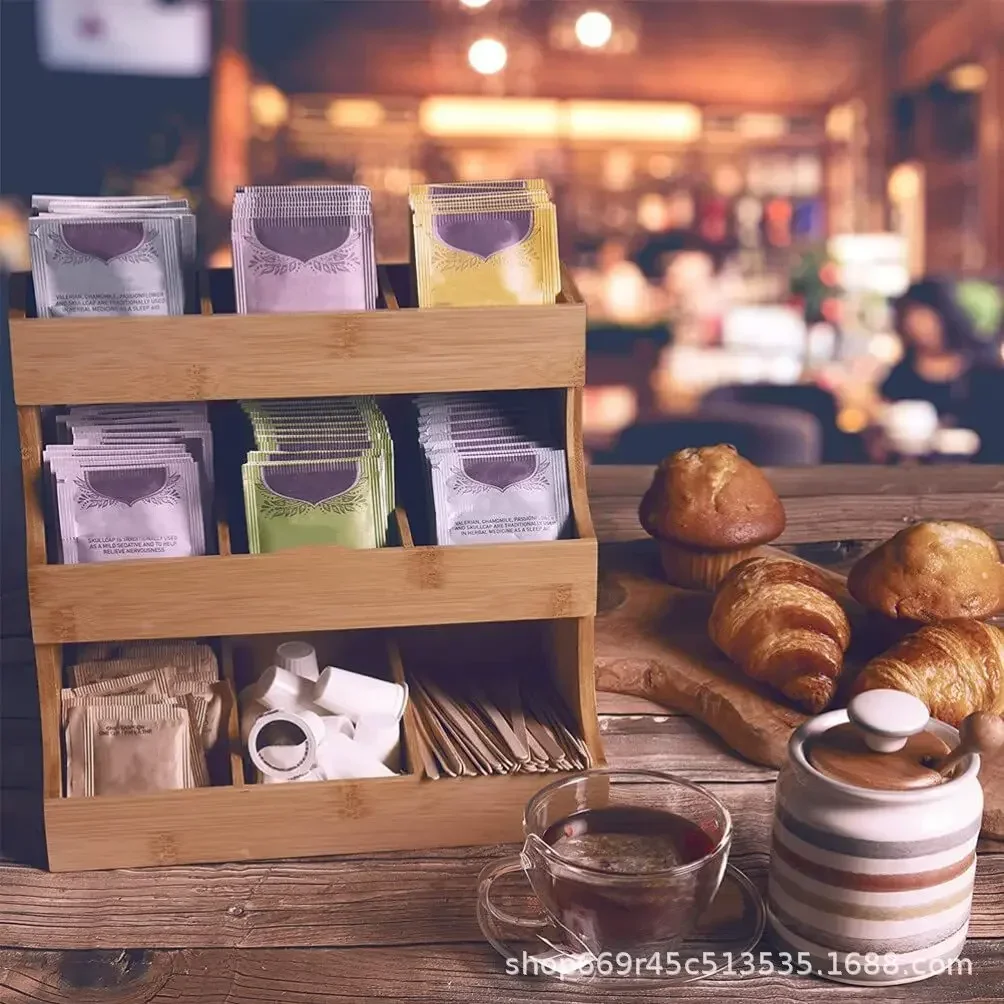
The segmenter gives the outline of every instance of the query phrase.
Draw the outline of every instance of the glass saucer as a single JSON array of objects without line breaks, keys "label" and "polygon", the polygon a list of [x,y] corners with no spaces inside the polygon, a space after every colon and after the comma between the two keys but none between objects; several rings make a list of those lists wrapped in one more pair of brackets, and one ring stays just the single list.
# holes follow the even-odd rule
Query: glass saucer
[{"label": "glass saucer", "polygon": [[520,868],[514,867],[508,881],[500,880],[500,893],[521,904],[526,916],[546,921],[543,927],[532,931],[503,922],[479,904],[478,921],[485,938],[504,959],[506,974],[588,984],[611,991],[632,986],[680,985],[715,976],[733,976],[754,971],[759,957],[753,953],[765,929],[765,911],[759,892],[745,874],[729,864],[718,893],[692,933],[682,944],[598,955],[571,943],[571,933],[547,918]]}]

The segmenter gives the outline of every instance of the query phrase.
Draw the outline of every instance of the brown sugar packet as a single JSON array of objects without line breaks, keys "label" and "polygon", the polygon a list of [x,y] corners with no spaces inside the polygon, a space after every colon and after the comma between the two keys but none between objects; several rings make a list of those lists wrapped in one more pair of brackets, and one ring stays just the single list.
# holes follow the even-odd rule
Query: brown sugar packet
[{"label": "brown sugar packet", "polygon": [[450,738],[443,727],[432,704],[416,678],[412,677],[410,681],[410,697],[412,704],[416,709],[432,751],[442,769],[448,776],[454,777],[463,775],[464,766]]},{"label": "brown sugar packet", "polygon": [[493,753],[471,721],[464,715],[460,705],[431,679],[423,678],[419,684],[431,702],[437,709],[448,731],[452,733],[457,746],[468,753],[483,773],[505,773],[504,764],[500,758]]},{"label": "brown sugar packet", "polygon": [[182,665],[156,657],[139,656],[112,660],[78,663],[70,669],[71,682],[76,687],[85,686],[100,680],[113,679],[161,669],[167,670],[179,677],[203,680],[208,684],[218,681],[219,675],[214,660],[212,664],[207,663]]},{"label": "brown sugar packet", "polygon": [[133,641],[87,643],[77,647],[78,662],[102,661],[137,657],[162,658],[167,662],[177,664],[216,664],[216,656],[209,645],[191,640],[162,639]]},{"label": "brown sugar packet", "polygon": [[64,691],[61,701],[62,716],[68,744],[70,740],[70,723],[76,711],[87,706],[108,709],[112,711],[139,707],[166,706],[185,709],[189,740],[189,753],[186,761],[191,783],[184,787],[198,787],[208,785],[209,777],[205,759],[203,735],[208,717],[209,696],[203,695],[167,696],[156,694],[133,693],[127,694],[94,694],[80,695]]},{"label": "brown sugar packet", "polygon": [[125,702],[120,698],[87,699],[66,709],[67,797],[133,795],[195,787],[192,761],[191,726],[187,709],[165,701],[141,704]]},{"label": "brown sugar packet", "polygon": [[425,728],[421,717],[413,703],[410,702],[405,714],[410,715],[417,741],[417,750],[425,776],[431,780],[440,779],[441,775],[438,766],[438,761],[433,749],[431,740]]}]

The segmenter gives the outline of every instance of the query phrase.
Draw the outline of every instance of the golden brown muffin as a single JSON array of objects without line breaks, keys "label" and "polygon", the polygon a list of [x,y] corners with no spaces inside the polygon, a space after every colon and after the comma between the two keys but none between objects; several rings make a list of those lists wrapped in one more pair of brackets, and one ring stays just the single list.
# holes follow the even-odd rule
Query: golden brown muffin
[{"label": "golden brown muffin", "polygon": [[659,542],[663,567],[670,583],[689,588],[714,589],[731,567],[754,554],[756,548],[778,537],[786,525],[782,503],[761,471],[728,444],[707,447],[683,449],[666,457],[660,464],[638,510],[641,526]]},{"label": "golden brown muffin", "polygon": [[969,714],[978,711],[1004,714],[1004,631],[992,625],[972,620],[926,626],[901,640],[888,651],[869,662],[854,682],[854,693],[875,689],[893,689],[908,692],[924,701],[933,717],[957,727]]},{"label": "golden brown muffin", "polygon": [[772,686],[799,707],[813,714],[821,711],[832,701],[844,663],[844,654],[850,642],[851,628],[833,584],[819,568],[792,559],[762,556],[746,560],[733,567],[719,585],[708,625],[709,638],[750,677]]},{"label": "golden brown muffin", "polygon": [[962,523],[937,521],[920,523],[903,530],[860,560],[852,569],[848,579],[849,592],[865,607],[890,617],[926,623],[990,617],[1000,610],[1004,601],[1004,571],[996,541],[981,530]]}]

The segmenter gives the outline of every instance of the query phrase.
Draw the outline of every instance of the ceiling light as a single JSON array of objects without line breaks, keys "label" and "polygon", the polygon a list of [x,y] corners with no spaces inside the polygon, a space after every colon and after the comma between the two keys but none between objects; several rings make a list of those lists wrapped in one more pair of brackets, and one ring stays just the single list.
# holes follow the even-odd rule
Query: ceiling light
[{"label": "ceiling light", "polygon": [[506,66],[508,55],[505,45],[495,38],[486,37],[477,40],[470,47],[468,51],[468,60],[471,67],[477,72],[483,75],[492,75],[498,73]]},{"label": "ceiling light", "polygon": [[488,5],[492,0],[460,0],[461,5],[470,9],[479,9]]},{"label": "ceiling light", "polygon": [[606,14],[600,11],[586,11],[575,22],[575,34],[580,44],[588,48],[598,49],[604,47],[611,39],[613,32],[613,24],[611,18]]}]

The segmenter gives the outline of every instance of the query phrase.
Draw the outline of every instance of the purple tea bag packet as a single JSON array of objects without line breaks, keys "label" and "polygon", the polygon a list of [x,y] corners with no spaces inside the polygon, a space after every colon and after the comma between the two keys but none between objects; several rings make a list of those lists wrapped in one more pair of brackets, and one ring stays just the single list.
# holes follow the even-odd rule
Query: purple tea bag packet
[{"label": "purple tea bag packet", "polygon": [[316,205],[279,203],[252,205],[232,218],[232,240],[238,313],[282,313],[375,310],[377,293],[371,214],[338,209],[320,199]]}]

